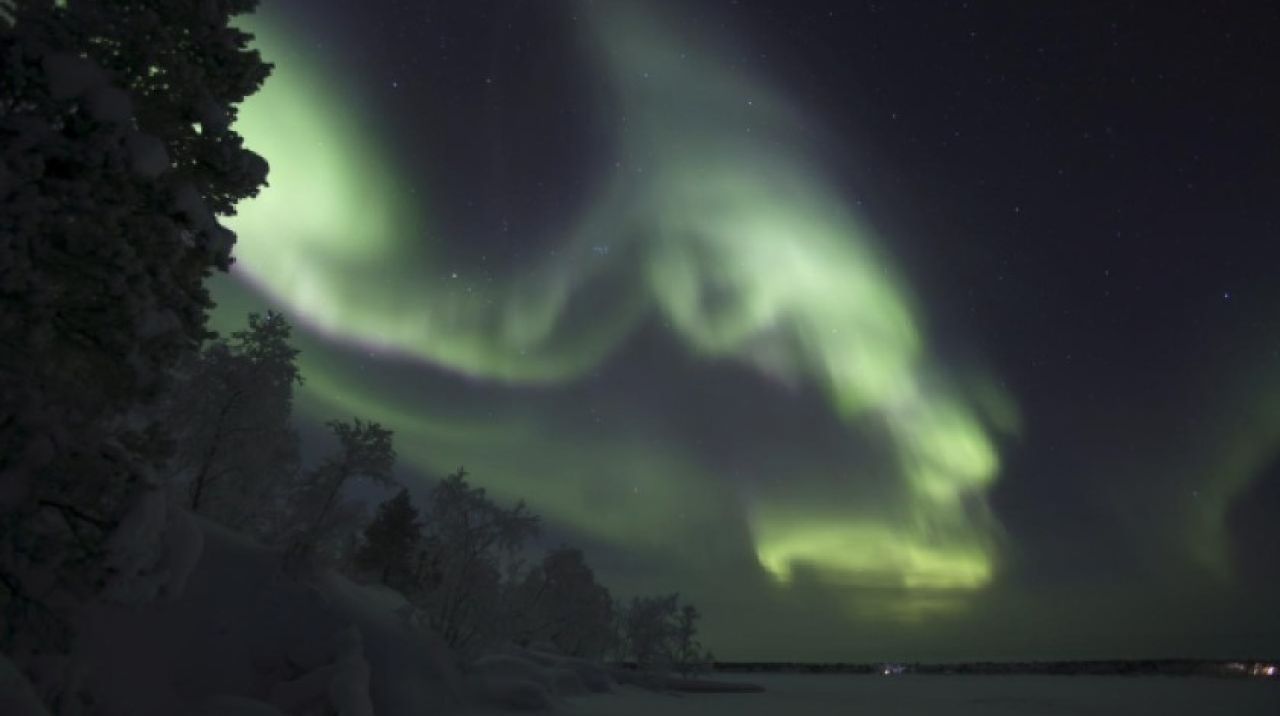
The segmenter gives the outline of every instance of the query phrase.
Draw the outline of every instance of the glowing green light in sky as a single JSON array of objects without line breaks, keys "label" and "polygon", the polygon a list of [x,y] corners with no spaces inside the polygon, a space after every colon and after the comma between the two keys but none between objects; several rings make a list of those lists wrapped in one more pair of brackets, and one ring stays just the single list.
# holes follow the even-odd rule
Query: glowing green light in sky
[{"label": "glowing green light in sky", "polygon": [[1174,524],[1175,535],[1161,535],[1185,542],[1188,550],[1199,565],[1223,576],[1230,575],[1228,515],[1233,503],[1247,495],[1247,489],[1280,455],[1280,381],[1271,370],[1260,375],[1251,367],[1240,366],[1227,380],[1216,379],[1212,393],[1218,405],[1204,405],[1199,408],[1215,418],[1201,430],[1205,454],[1192,460],[1164,466],[1176,488],[1169,491],[1176,495],[1181,519]]},{"label": "glowing green light in sky", "polygon": [[617,296],[613,319],[584,328],[567,324],[563,315],[571,293],[592,280],[594,270],[551,265],[505,285],[501,296],[476,291],[470,276],[434,262],[420,207],[404,188],[392,159],[375,137],[374,123],[360,111],[362,99],[333,87],[336,72],[290,46],[267,25],[250,23],[265,53],[276,65],[271,81],[243,105],[238,129],[271,166],[269,186],[253,201],[243,203],[229,224],[241,237],[236,249],[239,271],[320,330],[348,339],[399,350],[472,375],[512,381],[546,381],[567,378],[598,363],[607,349],[628,332],[638,315],[625,296]]},{"label": "glowing green light in sky", "polygon": [[849,580],[860,586],[899,586],[908,588],[951,589],[970,589],[984,586],[993,575],[990,560],[981,550],[928,545],[904,538],[896,528],[867,522],[847,524],[843,521],[825,521],[805,516],[794,521],[803,527],[780,530],[779,534],[773,535],[768,521],[762,523],[760,557],[767,570],[788,581],[797,567],[805,566],[827,573],[836,581]]},{"label": "glowing green light in sky", "polygon": [[[256,27],[277,74],[242,110],[241,131],[272,165],[271,185],[234,220],[240,271],[305,322],[346,340],[384,347],[479,379],[507,383],[564,384],[603,362],[646,315],[660,315],[688,349],[710,361],[739,361],[767,375],[821,386],[835,412],[855,431],[872,422],[885,430],[903,488],[881,516],[860,505],[812,507],[814,497],[750,496],[744,512],[761,566],[783,583],[800,567],[811,567],[837,582],[930,591],[972,591],[987,585],[995,572],[998,529],[984,499],[999,470],[999,457],[980,412],[950,385],[934,361],[906,290],[874,238],[804,149],[798,108],[623,2],[584,5],[600,71],[611,81],[625,123],[618,136],[619,171],[555,256],[531,271],[472,290],[465,272],[433,261],[428,214],[403,192],[394,163],[340,85],[316,61],[294,55],[270,27]],[[618,435],[574,442],[531,420],[516,420],[490,432],[464,430],[405,412],[352,379],[307,368],[311,391],[321,402],[385,420],[401,431],[401,454],[421,465],[445,470],[460,461],[488,469],[491,480],[516,469],[538,481],[504,485],[554,516],[621,543],[661,532],[674,504],[718,503],[701,467],[669,445],[638,444]],[[692,506],[693,518],[726,522],[723,510]],[[642,491],[652,496],[652,510],[627,508]],[[608,510],[582,496],[631,490],[608,498]],[[605,257],[591,250],[602,243],[618,248]]]}]

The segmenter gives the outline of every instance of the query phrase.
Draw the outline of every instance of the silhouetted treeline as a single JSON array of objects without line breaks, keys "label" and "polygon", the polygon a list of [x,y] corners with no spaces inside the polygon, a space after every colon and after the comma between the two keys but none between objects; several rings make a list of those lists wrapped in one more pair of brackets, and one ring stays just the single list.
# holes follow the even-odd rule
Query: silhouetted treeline
[{"label": "silhouetted treeline", "polygon": [[[170,401],[171,425],[180,438],[172,464],[171,491],[189,509],[282,549],[290,572],[336,567],[358,581],[381,583],[405,596],[410,622],[435,633],[460,654],[471,657],[506,644],[554,650],[568,656],[639,663],[646,671],[690,674],[704,669],[713,659],[697,639],[700,612],[674,593],[619,601],[599,582],[581,550],[563,545],[528,563],[528,545],[539,533],[541,521],[522,501],[506,507],[470,481],[463,467],[444,477],[417,498],[391,475],[396,458],[392,431],[359,418],[328,422],[337,448],[318,465],[307,469],[299,462],[298,434],[292,426],[292,390],[303,382],[287,319],[278,313],[250,314],[246,328],[211,342],[185,364]],[[369,514],[364,504],[350,496],[350,485],[361,480],[396,491]]]},{"label": "silhouetted treeline", "polygon": [[902,674],[935,675],[1141,675],[1241,677],[1261,675],[1257,666],[1272,663],[1264,660],[1220,660],[1161,659],[1157,660],[1081,660],[1013,662],[897,663],[848,663],[838,662],[816,663],[776,662],[715,662],[714,671],[726,673],[788,673],[898,675]]}]

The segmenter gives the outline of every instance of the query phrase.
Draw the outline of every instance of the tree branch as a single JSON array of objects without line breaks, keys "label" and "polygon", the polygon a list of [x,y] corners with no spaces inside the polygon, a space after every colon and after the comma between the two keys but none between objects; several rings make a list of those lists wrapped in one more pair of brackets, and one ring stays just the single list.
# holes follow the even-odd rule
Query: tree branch
[{"label": "tree branch", "polygon": [[71,505],[46,499],[42,499],[37,503],[43,507],[48,507],[59,510],[63,515],[65,519],[68,516],[72,516],[82,521],[93,525],[104,531],[110,531],[116,526],[115,522],[90,515]]}]

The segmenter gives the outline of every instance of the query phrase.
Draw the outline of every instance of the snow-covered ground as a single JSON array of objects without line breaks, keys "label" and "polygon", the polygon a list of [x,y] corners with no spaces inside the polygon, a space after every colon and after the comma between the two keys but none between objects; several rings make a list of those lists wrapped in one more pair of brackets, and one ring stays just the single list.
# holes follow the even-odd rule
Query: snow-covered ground
[{"label": "snow-covered ground", "polygon": [[[616,685],[611,693],[589,693],[610,687],[608,675],[598,666],[534,651],[495,654],[475,661],[462,670],[437,638],[410,627],[403,617],[404,598],[384,589],[356,585],[333,574],[300,582],[281,573],[279,554],[202,520],[195,520],[192,559],[194,569],[182,569],[183,591],[164,589],[160,599],[140,605],[94,605],[78,621],[77,661],[83,666],[83,683],[94,695],[96,712],[108,716],[303,716],[316,713],[343,716],[495,716],[514,706],[571,716],[751,716],[918,715],[1118,716],[1122,714],[1257,716],[1280,715],[1280,682],[1202,678],[1120,677],[761,675],[716,675],[715,679],[761,684],[765,693],[678,695]],[[0,716],[43,713],[25,705],[32,697],[15,671],[0,659]]]},{"label": "snow-covered ground", "polygon": [[333,575],[302,582],[282,574],[279,554],[205,520],[196,519],[203,546],[181,594],[139,605],[94,605],[78,619],[76,657],[84,665],[83,678],[103,716],[283,716],[328,713],[350,716],[450,714],[467,703],[451,658],[437,638],[410,629],[396,614],[404,602],[398,594],[374,587],[360,587]]},{"label": "snow-covered ground", "polygon": [[757,675],[724,675],[720,679],[748,681],[766,686],[767,692],[754,694],[663,695],[621,686],[615,694],[573,698],[559,712],[576,716],[837,716],[845,714],[872,716],[1132,716],[1275,716],[1280,713],[1280,683],[1206,678],[1045,676],[945,676]]}]

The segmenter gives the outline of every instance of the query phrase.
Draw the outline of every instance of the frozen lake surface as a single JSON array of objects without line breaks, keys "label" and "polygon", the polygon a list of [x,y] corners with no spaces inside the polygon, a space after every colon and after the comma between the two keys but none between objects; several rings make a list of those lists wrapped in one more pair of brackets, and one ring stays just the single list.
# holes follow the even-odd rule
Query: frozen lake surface
[{"label": "frozen lake surface", "polygon": [[1045,716],[1194,716],[1277,716],[1280,712],[1280,682],[1202,678],[1062,676],[913,676],[885,677],[862,675],[753,674],[716,676],[721,680],[747,681],[765,686],[766,693],[741,694],[673,695],[651,693],[623,686],[617,694],[573,698],[560,712],[581,716],[677,716],[692,715],[759,716],[839,716],[843,714],[877,716],[963,716],[992,715]]}]

